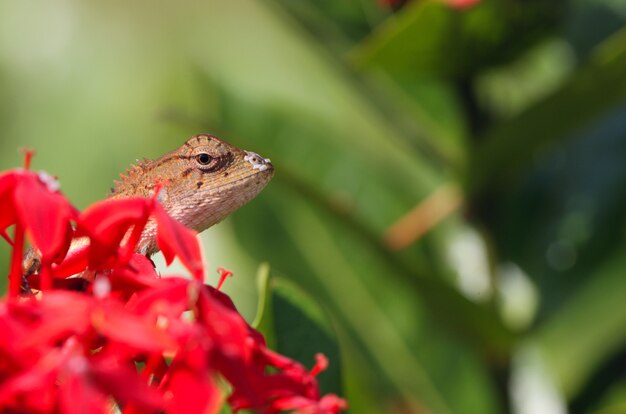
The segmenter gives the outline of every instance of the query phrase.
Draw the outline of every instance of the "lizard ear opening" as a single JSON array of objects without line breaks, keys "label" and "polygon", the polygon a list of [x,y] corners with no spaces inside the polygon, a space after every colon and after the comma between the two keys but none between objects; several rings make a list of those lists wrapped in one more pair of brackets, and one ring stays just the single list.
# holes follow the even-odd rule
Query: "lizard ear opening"
[{"label": "lizard ear opening", "polygon": [[208,165],[214,159],[207,153],[201,153],[197,155],[196,154],[196,159],[199,164],[204,165]]}]

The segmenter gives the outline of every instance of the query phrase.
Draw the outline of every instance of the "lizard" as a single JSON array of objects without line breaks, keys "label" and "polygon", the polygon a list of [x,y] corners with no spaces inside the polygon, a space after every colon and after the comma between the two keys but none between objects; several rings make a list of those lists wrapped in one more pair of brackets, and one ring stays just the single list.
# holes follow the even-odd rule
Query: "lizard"
[{"label": "lizard", "polygon": [[[257,196],[273,177],[274,168],[270,160],[250,151],[242,150],[223,141],[215,136],[207,134],[199,134],[191,137],[180,147],[154,160],[145,159],[133,165],[116,181],[107,198],[116,199],[135,197],[152,197],[157,185],[161,187],[157,199],[171,217],[199,233],[221,221],[233,212]],[[156,239],[155,223],[150,221],[142,233],[136,252],[149,257],[159,251]],[[36,250],[31,248],[24,257],[22,268],[25,279],[40,269],[40,255]],[[76,239],[72,244],[70,251],[86,244],[86,240]]]}]

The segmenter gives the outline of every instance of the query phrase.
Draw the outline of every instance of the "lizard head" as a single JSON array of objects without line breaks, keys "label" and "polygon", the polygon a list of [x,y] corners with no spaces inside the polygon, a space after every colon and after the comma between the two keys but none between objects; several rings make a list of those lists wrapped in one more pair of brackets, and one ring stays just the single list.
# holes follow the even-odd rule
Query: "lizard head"
[{"label": "lizard head", "polygon": [[179,148],[156,160],[145,160],[130,168],[114,186],[111,198],[120,198],[134,196],[151,196],[157,183],[161,183],[162,187],[158,199],[172,217],[189,227],[199,232],[215,224],[252,199],[263,189],[273,176],[274,168],[269,159],[264,158],[255,153],[239,149],[211,135],[202,134],[193,136]]}]

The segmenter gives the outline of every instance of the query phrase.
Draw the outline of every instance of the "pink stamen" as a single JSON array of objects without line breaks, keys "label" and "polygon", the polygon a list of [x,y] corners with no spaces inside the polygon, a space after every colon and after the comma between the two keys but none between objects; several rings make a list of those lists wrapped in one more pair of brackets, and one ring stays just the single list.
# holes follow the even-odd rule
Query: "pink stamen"
[{"label": "pink stamen", "polygon": [[310,373],[312,376],[316,376],[320,373],[324,371],[328,368],[328,360],[325,355],[321,354],[322,353],[317,353],[315,356],[316,362],[312,369],[311,368]]},{"label": "pink stamen", "polygon": [[217,270],[220,275],[220,280],[217,287],[218,290],[221,290],[221,288],[226,279],[227,278],[233,276],[233,272],[222,267],[219,267]]},{"label": "pink stamen", "polygon": [[35,154],[35,150],[31,148],[22,148],[21,151],[23,152],[24,156],[24,167],[25,171],[30,169],[32,159]]}]

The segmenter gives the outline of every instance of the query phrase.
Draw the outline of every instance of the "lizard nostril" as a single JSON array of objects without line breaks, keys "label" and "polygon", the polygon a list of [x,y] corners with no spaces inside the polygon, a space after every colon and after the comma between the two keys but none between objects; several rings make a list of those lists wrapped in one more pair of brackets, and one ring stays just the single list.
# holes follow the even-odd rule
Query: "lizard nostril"
[{"label": "lizard nostril", "polygon": [[252,165],[253,169],[257,169],[261,171],[264,171],[268,169],[272,169],[274,167],[271,163],[270,159],[266,159],[253,152],[245,151],[246,155],[245,154],[244,160],[248,161]]}]

